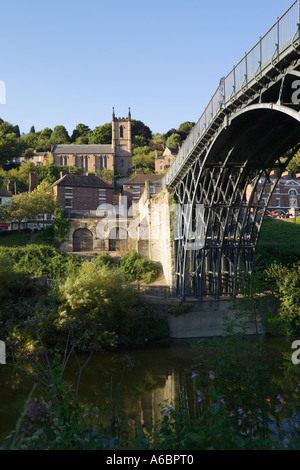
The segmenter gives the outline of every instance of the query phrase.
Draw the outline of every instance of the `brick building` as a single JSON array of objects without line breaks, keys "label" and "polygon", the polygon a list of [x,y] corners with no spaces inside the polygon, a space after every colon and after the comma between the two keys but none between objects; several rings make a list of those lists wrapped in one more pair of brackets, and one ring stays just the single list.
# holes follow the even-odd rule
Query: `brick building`
[{"label": "brick building", "polygon": [[95,211],[103,204],[113,204],[113,184],[105,182],[97,176],[93,174],[83,175],[65,174],[61,174],[61,178],[52,185],[55,195],[64,210],[70,213],[75,212]]},{"label": "brick building", "polygon": [[166,147],[162,155],[155,158],[155,172],[156,174],[160,174],[164,173],[164,171],[170,167],[178,153],[179,149],[170,148]]},{"label": "brick building", "polygon": [[[274,211],[278,213],[282,213],[286,214],[292,207],[294,199],[295,202],[295,209],[299,211],[300,209],[300,173],[293,177],[291,172],[287,171],[282,174],[280,179],[276,186],[270,201],[268,208],[270,211]],[[271,185],[276,178],[276,174],[274,170],[270,175],[270,179],[266,183],[262,196],[262,201],[267,202],[270,193]],[[254,199],[255,204],[258,200],[258,196],[263,188],[265,181],[263,177],[258,183]],[[250,185],[247,192],[248,198],[253,187]]]},{"label": "brick building", "polygon": [[131,206],[133,201],[138,201],[140,198],[145,188],[145,182],[149,180],[149,188],[150,194],[156,194],[161,191],[162,186],[162,182],[163,176],[155,174],[144,174],[143,171],[137,171],[135,175],[124,183],[122,187],[121,192],[122,196],[127,196],[127,203],[128,207]]}]

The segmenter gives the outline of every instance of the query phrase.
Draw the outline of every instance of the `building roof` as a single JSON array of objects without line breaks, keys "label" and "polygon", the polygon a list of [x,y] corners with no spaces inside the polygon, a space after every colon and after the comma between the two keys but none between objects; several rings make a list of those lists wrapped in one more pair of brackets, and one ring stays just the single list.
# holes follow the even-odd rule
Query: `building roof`
[{"label": "building roof", "polygon": [[0,187],[0,197],[12,197],[12,192],[7,190],[8,189],[1,189]]},{"label": "building roof", "polygon": [[124,183],[124,185],[141,184],[145,184],[145,181],[153,182],[157,182],[163,179],[163,175],[151,174],[146,174],[138,172],[137,171],[136,175],[131,178]]},{"label": "building roof", "polygon": [[52,152],[55,154],[112,154],[114,153],[112,145],[101,144],[73,145],[69,145],[59,144],[54,146]]},{"label": "building roof", "polygon": [[114,186],[110,183],[107,183],[97,176],[93,174],[84,175],[66,174],[64,175],[51,186],[66,186],[75,187],[98,188],[111,188]]}]

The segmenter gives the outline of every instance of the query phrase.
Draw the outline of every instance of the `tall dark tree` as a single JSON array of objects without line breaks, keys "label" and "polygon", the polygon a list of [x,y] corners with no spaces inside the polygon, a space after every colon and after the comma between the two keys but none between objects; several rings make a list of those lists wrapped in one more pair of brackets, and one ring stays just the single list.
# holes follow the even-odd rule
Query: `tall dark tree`
[{"label": "tall dark tree", "polygon": [[137,136],[145,138],[147,142],[148,143],[152,136],[152,133],[149,127],[145,125],[142,121],[136,120],[132,120],[131,123],[131,128],[132,140]]},{"label": "tall dark tree", "polygon": [[58,125],[54,127],[50,140],[50,141],[52,145],[59,144],[67,144],[70,142],[70,138],[66,129],[63,125]]}]

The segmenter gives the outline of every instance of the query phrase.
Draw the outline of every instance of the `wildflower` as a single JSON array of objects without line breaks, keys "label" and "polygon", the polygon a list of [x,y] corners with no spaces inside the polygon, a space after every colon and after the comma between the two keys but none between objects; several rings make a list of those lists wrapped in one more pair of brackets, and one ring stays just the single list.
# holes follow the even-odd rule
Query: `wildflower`
[{"label": "wildflower", "polygon": [[242,424],[242,420],[240,418],[238,421],[238,425],[241,426]]},{"label": "wildflower", "polygon": [[238,412],[240,415],[243,414],[243,410],[240,408],[238,408]]},{"label": "wildflower", "polygon": [[229,416],[232,417],[234,416],[234,413],[232,411]]},{"label": "wildflower", "polygon": [[203,399],[203,395],[201,391],[197,391],[198,399],[197,400],[199,404]]},{"label": "wildflower", "polygon": [[280,402],[281,403],[285,402],[284,401],[282,397],[281,398],[280,393],[277,397],[277,398]]},{"label": "wildflower", "polygon": [[222,404],[225,404],[225,402],[224,398],[221,398],[220,401]]},{"label": "wildflower", "polygon": [[172,412],[172,407],[170,406],[168,406],[166,410],[163,410],[162,415],[164,417],[166,417],[171,410]]},{"label": "wildflower", "polygon": [[214,380],[215,376],[213,371],[210,371],[209,374],[209,378],[212,380]]},{"label": "wildflower", "polygon": [[197,375],[198,374],[193,372],[191,376],[192,379],[194,379]]},{"label": "wildflower", "polygon": [[275,409],[275,411],[276,413],[281,411],[282,409],[283,408],[279,405],[277,405]]}]

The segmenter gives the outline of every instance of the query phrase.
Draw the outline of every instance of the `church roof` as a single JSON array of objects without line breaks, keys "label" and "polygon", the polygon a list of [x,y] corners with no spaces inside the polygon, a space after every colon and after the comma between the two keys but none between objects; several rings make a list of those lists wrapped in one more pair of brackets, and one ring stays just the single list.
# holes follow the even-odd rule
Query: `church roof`
[{"label": "church roof", "polygon": [[52,152],[55,154],[113,154],[114,152],[111,144],[94,144],[78,145],[58,144],[54,146]]}]

